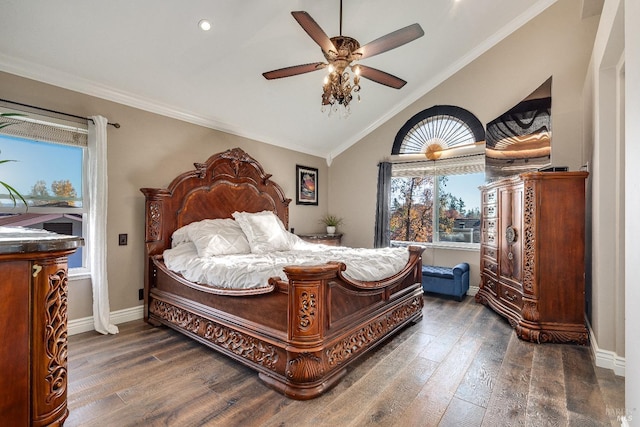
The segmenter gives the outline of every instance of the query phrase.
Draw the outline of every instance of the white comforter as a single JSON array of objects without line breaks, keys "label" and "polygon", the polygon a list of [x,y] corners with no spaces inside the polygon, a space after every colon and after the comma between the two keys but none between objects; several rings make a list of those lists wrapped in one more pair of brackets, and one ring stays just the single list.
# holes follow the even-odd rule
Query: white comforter
[{"label": "white comforter", "polygon": [[353,279],[367,281],[380,280],[391,276],[401,271],[408,261],[409,253],[406,248],[358,249],[314,244],[298,240],[291,250],[271,252],[266,254],[241,254],[205,257],[199,257],[195,246],[191,241],[164,251],[164,262],[169,269],[180,274],[189,281],[221,288],[242,289],[252,289],[266,287],[269,278],[274,277],[286,278],[283,267],[291,265],[318,265],[333,261],[345,262],[347,268],[344,274]]}]

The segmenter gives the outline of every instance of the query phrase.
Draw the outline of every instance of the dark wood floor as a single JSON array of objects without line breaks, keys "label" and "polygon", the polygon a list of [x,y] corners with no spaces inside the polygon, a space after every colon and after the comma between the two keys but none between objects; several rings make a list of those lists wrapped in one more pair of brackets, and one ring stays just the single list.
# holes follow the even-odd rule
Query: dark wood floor
[{"label": "dark wood floor", "polygon": [[618,426],[615,416],[624,406],[624,379],[594,365],[589,347],[569,345],[537,345],[520,341],[506,322],[486,307],[476,304],[470,296],[461,303],[434,296],[426,296],[423,321],[405,329],[356,364],[336,387],[323,396],[310,401],[292,401],[265,386],[251,370],[166,328],[153,328],[141,320],[119,325],[120,334],[104,336],[91,332],[69,337],[69,382],[68,403],[70,414],[65,426],[331,426],[581,426]]}]

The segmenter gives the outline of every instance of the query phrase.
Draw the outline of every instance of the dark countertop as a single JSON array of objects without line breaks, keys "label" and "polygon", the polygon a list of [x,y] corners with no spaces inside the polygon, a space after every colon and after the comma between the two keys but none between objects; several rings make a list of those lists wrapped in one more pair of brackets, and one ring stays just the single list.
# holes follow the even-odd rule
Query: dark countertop
[{"label": "dark countertop", "polygon": [[33,229],[22,227],[0,227],[0,254],[12,254],[38,252],[44,252],[70,249],[77,248],[84,245],[84,241],[83,237],[63,235],[43,230]]},{"label": "dark countertop", "polygon": [[342,235],[342,233],[336,233],[332,234],[324,233],[310,233],[306,234],[298,234],[298,236],[302,238],[313,239],[323,239],[340,238]]}]

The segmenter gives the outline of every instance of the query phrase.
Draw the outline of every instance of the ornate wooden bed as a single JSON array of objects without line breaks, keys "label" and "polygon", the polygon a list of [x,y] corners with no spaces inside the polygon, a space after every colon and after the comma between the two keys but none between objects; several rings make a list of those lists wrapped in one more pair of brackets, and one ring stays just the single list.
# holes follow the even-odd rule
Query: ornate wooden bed
[{"label": "ornate wooden bed", "polygon": [[287,278],[272,278],[269,282],[271,292],[253,295],[246,291],[239,291],[239,296],[204,288],[169,270],[163,263],[162,252],[171,247],[171,235],[177,228],[202,219],[231,218],[234,211],[257,212],[265,210],[273,211],[288,229],[288,206],[290,202],[279,185],[270,180],[260,164],[238,147],[212,156],[204,163],[195,163],[195,170],[181,174],[165,189],[142,188],[146,201],[146,243],[144,300],[145,320],[154,325],[164,324],[256,370],[266,384],[294,399],[308,399],[316,397],[334,385],[345,373],[348,365],[404,326],[422,319],[421,247],[410,247],[409,261],[401,272],[385,280],[373,282],[354,281],[344,276],[345,265],[339,262],[315,266],[290,266],[285,268]]}]

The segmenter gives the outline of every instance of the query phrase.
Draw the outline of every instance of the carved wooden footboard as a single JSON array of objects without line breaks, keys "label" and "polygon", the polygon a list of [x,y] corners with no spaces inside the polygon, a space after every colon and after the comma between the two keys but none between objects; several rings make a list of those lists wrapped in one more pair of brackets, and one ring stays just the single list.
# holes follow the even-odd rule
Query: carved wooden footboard
[{"label": "carved wooden footboard", "polygon": [[290,266],[285,268],[287,280],[275,278],[270,281],[274,291],[258,295],[232,296],[205,292],[197,287],[187,286],[165,267],[160,256],[170,245],[171,234],[179,227],[206,218],[230,218],[234,211],[256,212],[270,210],[277,214],[288,228],[288,203],[280,187],[271,181],[259,164],[238,148],[212,156],[205,164],[196,164],[196,170],[180,175],[165,189],[141,189],[146,197],[145,319],[152,324],[164,324],[256,370],[265,383],[288,396],[297,399],[308,399],[318,396],[336,383],[345,373],[348,365],[404,326],[422,318],[421,247],[411,247],[409,260],[405,268],[393,277],[377,282],[359,282],[350,280],[342,274],[346,266],[340,262],[316,266]]}]

